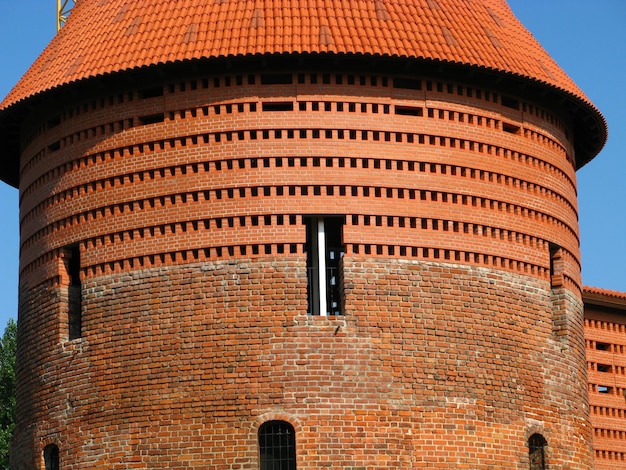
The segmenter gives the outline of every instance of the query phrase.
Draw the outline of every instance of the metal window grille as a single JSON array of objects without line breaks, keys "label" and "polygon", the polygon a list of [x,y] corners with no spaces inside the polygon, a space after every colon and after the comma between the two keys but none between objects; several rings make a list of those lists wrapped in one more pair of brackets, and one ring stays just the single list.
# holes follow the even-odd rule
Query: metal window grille
[{"label": "metal window grille", "polygon": [[295,437],[295,433],[293,427],[288,423],[280,421],[270,421],[261,426],[258,433],[259,440],[260,460],[260,470],[296,470]]},{"label": "metal window grille", "polygon": [[547,443],[545,439],[539,434],[533,434],[530,438],[528,442],[529,448],[529,452],[530,470],[546,470],[545,461],[545,447]]},{"label": "metal window grille", "polygon": [[344,222],[343,217],[305,217],[305,223],[307,227],[307,238],[305,249],[307,256],[307,269],[308,311],[309,315],[342,315],[341,291],[343,286],[342,277],[341,260],[346,249],[342,246],[342,230]]}]

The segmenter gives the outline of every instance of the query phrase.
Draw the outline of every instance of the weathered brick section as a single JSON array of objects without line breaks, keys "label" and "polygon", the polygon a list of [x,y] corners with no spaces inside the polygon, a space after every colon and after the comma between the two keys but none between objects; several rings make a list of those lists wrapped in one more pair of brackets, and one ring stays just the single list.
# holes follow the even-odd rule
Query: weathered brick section
[{"label": "weathered brick section", "polygon": [[[306,316],[306,270],[302,256],[287,258],[242,259],[155,268],[86,279],[83,287],[86,317],[83,338],[68,343],[52,336],[46,350],[30,352],[41,359],[37,385],[31,387],[35,427],[22,430],[18,441],[42,443],[55,438],[67,453],[63,463],[69,468],[257,468],[256,431],[263,420],[281,417],[297,427],[298,468],[527,468],[526,440],[530,432],[542,432],[550,442],[549,456],[555,468],[590,468],[579,463],[589,459],[589,431],[582,410],[574,408],[584,372],[581,350],[565,362],[561,343],[553,339],[549,289],[544,281],[500,271],[449,264],[346,256],[343,261],[346,316],[333,318]],[[29,460],[23,465],[36,468]]]}]

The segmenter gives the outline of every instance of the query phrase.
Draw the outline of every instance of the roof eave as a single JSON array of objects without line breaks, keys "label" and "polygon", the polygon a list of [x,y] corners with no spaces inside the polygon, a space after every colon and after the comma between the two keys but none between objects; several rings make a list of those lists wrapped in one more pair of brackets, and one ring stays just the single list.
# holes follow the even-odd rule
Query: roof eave
[{"label": "roof eave", "polygon": [[587,305],[593,305],[610,308],[624,310],[626,309],[626,292],[613,291],[609,290],[586,286],[583,289],[583,302]]},{"label": "roof eave", "polygon": [[76,87],[89,84],[104,77],[117,78],[134,75],[160,68],[172,69],[188,64],[213,63],[219,61],[236,61],[261,60],[267,67],[267,61],[290,59],[322,58],[331,55],[338,59],[366,59],[372,61],[371,66],[377,62],[384,63],[383,69],[390,63],[403,64],[404,73],[413,71],[418,64],[422,72],[424,64],[428,65],[426,71],[443,75],[444,71],[453,77],[462,74],[462,79],[480,82],[486,78],[492,79],[497,75],[497,83],[492,84],[499,88],[513,90],[532,97],[532,90],[541,90],[553,106],[560,106],[562,112],[571,118],[573,128],[577,170],[593,159],[604,146],[608,134],[606,122],[601,114],[590,102],[567,91],[541,81],[520,75],[465,63],[444,61],[437,59],[388,56],[373,54],[351,54],[330,52],[328,53],[281,53],[248,55],[186,60],[138,67],[91,77],[50,88],[11,104],[0,111],[0,140],[3,144],[0,156],[0,180],[16,188],[19,183],[19,130],[22,122],[29,110],[36,106],[38,102]]}]

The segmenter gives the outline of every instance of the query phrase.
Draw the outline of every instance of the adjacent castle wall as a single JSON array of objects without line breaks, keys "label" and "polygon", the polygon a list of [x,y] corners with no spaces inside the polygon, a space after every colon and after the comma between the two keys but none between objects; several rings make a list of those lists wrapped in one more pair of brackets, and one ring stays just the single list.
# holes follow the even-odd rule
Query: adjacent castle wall
[{"label": "adjacent castle wall", "polygon": [[622,424],[626,407],[625,396],[626,382],[624,378],[626,365],[623,356],[626,346],[626,322],[624,316],[626,296],[622,293],[593,288],[586,288],[584,293],[585,309],[585,330],[587,361],[589,383],[590,417],[594,435],[595,468],[599,470],[619,469],[624,467],[626,459],[626,431]]}]

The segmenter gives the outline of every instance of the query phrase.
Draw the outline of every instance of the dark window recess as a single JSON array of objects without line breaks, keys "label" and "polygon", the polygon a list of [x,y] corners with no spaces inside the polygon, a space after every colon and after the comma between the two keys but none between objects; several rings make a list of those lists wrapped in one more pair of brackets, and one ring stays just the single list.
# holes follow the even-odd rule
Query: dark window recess
[{"label": "dark window recess", "polygon": [[80,277],[80,253],[79,249],[76,245],[68,250],[67,271],[69,277],[68,296],[68,338],[71,340],[82,337],[82,289]]},{"label": "dark window recess", "polygon": [[53,128],[57,126],[61,123],[61,119],[60,116],[56,116],[47,121],[47,128],[49,129]]},{"label": "dark window recess", "polygon": [[48,147],[48,151],[53,152],[60,150],[61,145],[60,141],[58,141],[51,143]]},{"label": "dark window recess", "polygon": [[508,123],[502,122],[503,131],[506,132],[513,134],[520,134],[521,127]]},{"label": "dark window recess", "polygon": [[295,432],[293,426],[286,422],[280,421],[270,421],[261,425],[258,432],[260,466],[260,470],[296,470]]},{"label": "dark window recess", "polygon": [[611,372],[612,369],[611,365],[605,364],[597,364],[597,371],[602,372]]},{"label": "dark window recess", "polygon": [[555,244],[550,243],[549,247],[550,263],[550,273],[551,287],[554,288],[562,287],[563,281],[563,267],[562,252],[561,247]]},{"label": "dark window recess", "polygon": [[59,451],[58,447],[54,444],[50,444],[45,447],[43,452],[44,458],[45,470],[59,470]]},{"label": "dark window recess", "polygon": [[403,106],[395,106],[395,113],[396,115],[419,116],[423,116],[423,110],[421,107]]},{"label": "dark window recess", "polygon": [[307,236],[305,249],[307,256],[308,314],[313,315],[327,316],[329,315],[342,315],[342,303],[341,294],[342,280],[341,259],[346,251],[342,241],[342,234],[344,222],[343,217],[319,217],[305,217]]},{"label": "dark window recess", "polygon": [[293,102],[262,102],[262,111],[294,111],[294,106]]},{"label": "dark window recess", "polygon": [[164,113],[160,113],[156,114],[144,116],[141,116],[138,118],[141,125],[145,125],[157,123],[164,122]]},{"label": "dark window recess", "polygon": [[154,86],[156,87],[145,88],[138,91],[138,95],[140,99],[146,99],[156,97],[163,96],[164,92],[162,86]]},{"label": "dark window recess", "polygon": [[393,87],[396,88],[406,89],[421,90],[422,86],[421,80],[417,79],[405,78],[393,78]]},{"label": "dark window recess", "polygon": [[518,100],[507,96],[502,95],[501,100],[502,105],[513,109],[519,110],[520,104]]},{"label": "dark window recess", "polygon": [[595,349],[598,350],[605,351],[609,351],[610,349],[610,344],[608,343],[600,342],[596,342],[596,344]]},{"label": "dark window recess", "polygon": [[545,448],[547,445],[545,438],[540,434],[533,434],[528,441],[530,470],[546,470]]},{"label": "dark window recess", "polygon": [[284,73],[286,74],[261,74],[261,84],[264,85],[289,84],[292,84],[293,78],[292,74]]}]

